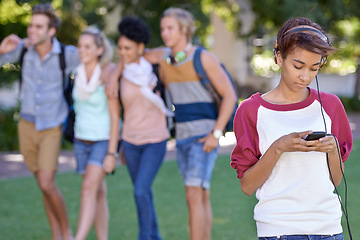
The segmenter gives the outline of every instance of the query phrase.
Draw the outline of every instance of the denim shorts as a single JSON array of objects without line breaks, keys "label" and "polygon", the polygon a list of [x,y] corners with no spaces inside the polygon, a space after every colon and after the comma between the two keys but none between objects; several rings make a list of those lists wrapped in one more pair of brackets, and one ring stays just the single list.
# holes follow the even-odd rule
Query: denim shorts
[{"label": "denim shorts", "polygon": [[80,174],[84,174],[87,166],[89,164],[91,164],[99,167],[102,168],[104,159],[108,151],[108,140],[92,142],[93,143],[86,143],[77,139],[74,139],[74,152],[76,159],[77,164],[76,171]]},{"label": "denim shorts", "polygon": [[344,238],[342,233],[338,234],[330,235],[286,235],[275,237],[259,237],[259,240],[300,240],[343,240]]},{"label": "denim shorts", "polygon": [[200,137],[194,137],[186,139],[177,141],[177,151],[176,155],[177,157],[178,167],[183,179],[186,186],[192,186],[201,187],[205,189],[209,189],[212,173],[217,155],[219,146],[209,153],[203,152],[203,145],[205,144],[198,141]]}]

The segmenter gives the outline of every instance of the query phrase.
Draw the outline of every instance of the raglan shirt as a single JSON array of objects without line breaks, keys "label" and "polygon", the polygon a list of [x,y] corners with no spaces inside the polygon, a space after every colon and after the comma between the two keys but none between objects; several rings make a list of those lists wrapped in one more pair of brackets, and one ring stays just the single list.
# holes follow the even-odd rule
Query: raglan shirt
[{"label": "raglan shirt", "polygon": [[[259,237],[299,234],[336,234],[342,232],[341,221],[341,210],[338,198],[333,192],[334,186],[330,180],[325,153],[317,152],[285,152],[281,156],[268,179],[256,192],[256,196],[259,201],[255,207],[254,212]],[[267,150],[273,142],[282,136],[290,133],[310,130],[317,131],[324,131],[324,122],[321,112],[321,107],[317,92],[310,88],[310,94],[308,98],[298,103],[283,105],[272,104],[262,99],[261,94],[257,93],[241,103],[234,120],[234,127],[237,143],[231,155],[231,166],[236,170],[239,179],[243,176],[244,172],[255,164]],[[342,161],[347,161],[352,147],[352,135],[349,123],[344,109],[338,97],[332,94],[320,92],[321,101],[323,105],[324,115],[328,132],[336,136],[339,143]]]}]

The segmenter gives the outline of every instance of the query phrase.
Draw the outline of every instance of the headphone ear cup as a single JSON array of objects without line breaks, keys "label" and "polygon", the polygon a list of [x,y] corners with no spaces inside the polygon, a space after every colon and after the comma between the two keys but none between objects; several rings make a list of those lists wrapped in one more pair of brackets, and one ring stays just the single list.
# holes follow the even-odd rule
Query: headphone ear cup
[{"label": "headphone ear cup", "polygon": [[186,56],[185,52],[181,51],[176,53],[174,58],[177,63],[181,62],[185,60]]}]

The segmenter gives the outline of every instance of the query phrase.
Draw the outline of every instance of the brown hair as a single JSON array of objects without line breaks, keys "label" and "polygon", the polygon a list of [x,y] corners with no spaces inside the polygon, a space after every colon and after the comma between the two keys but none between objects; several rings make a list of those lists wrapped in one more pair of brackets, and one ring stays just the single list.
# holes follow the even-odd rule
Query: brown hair
[{"label": "brown hair", "polygon": [[332,45],[323,29],[317,24],[306,18],[300,17],[290,19],[286,22],[282,26],[279,31],[275,43],[274,49],[275,63],[276,61],[277,52],[280,52],[284,59],[292,52],[297,48],[299,48],[313,52],[319,54],[324,57],[328,56],[332,52],[336,50]]},{"label": "brown hair", "polygon": [[38,14],[42,14],[46,15],[49,19],[49,28],[53,27],[56,29],[56,33],[59,29],[61,24],[61,20],[57,17],[53,8],[50,3],[47,3],[43,4],[39,4],[35,5],[32,9],[32,13],[33,15]]}]

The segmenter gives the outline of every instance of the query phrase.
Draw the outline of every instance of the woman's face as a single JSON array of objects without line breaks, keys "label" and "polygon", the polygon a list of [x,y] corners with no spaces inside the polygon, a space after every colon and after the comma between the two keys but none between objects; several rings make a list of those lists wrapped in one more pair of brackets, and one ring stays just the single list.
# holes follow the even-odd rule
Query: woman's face
[{"label": "woman's face", "polygon": [[144,48],[144,44],[142,43],[138,43],[132,40],[131,40],[124,36],[121,36],[118,41],[118,54],[123,62],[125,64],[132,63],[134,62],[139,63],[139,59],[143,52]]},{"label": "woman's face", "polygon": [[94,36],[90,34],[85,34],[81,35],[78,41],[78,51],[79,57],[81,62],[85,64],[89,63],[96,62],[100,59],[99,58],[103,52],[103,48],[96,45]]},{"label": "woman's face", "polygon": [[295,48],[292,52],[287,55],[286,59],[282,58],[281,53],[278,54],[278,64],[281,68],[281,80],[280,84],[283,84],[288,87],[291,91],[298,92],[304,91],[312,81],[318,72],[320,67],[321,59],[322,59],[321,55],[299,48]]}]

